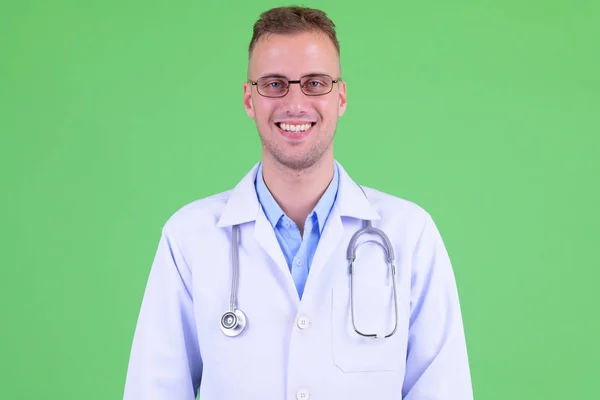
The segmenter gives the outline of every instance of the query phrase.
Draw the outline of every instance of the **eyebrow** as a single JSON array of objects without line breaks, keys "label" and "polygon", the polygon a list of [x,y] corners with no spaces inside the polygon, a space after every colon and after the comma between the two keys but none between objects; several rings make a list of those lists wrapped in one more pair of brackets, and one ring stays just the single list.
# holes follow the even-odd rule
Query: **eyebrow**
[{"label": "eyebrow", "polygon": [[[260,78],[268,78],[266,77],[275,78],[284,78],[290,80],[292,79],[283,74],[277,73],[271,73],[273,74],[269,74],[261,75]],[[306,76],[322,75],[326,75],[330,76],[330,74],[325,72],[310,72],[312,73],[307,73],[302,75],[297,78],[300,78]]]},{"label": "eyebrow", "polygon": [[288,77],[282,74],[278,74],[277,73],[273,74],[270,74],[262,75],[258,78],[265,78],[267,77],[272,78],[284,78],[289,79]]}]

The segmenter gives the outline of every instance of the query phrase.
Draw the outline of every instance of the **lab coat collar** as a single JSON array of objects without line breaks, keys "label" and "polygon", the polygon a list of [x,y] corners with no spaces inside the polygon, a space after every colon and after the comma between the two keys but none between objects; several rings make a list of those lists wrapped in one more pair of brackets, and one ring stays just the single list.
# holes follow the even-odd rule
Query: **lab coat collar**
[{"label": "lab coat collar", "polygon": [[[230,197],[220,218],[217,223],[217,227],[225,227],[240,224],[257,220],[258,215],[262,212],[254,184],[260,163],[258,161],[247,174],[241,180],[232,191]],[[376,211],[374,207],[365,196],[360,188],[350,177],[341,165],[335,160],[339,173],[339,185],[338,194],[334,206],[337,212],[340,217],[348,217],[366,220],[378,220],[381,218]]]}]

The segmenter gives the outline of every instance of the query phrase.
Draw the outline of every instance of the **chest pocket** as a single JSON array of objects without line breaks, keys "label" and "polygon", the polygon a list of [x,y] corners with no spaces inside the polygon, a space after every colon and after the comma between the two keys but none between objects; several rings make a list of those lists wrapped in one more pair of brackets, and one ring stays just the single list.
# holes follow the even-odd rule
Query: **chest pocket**
[{"label": "chest pocket", "polygon": [[[332,338],[334,362],[343,372],[392,371],[398,370],[404,365],[406,353],[406,326],[403,309],[399,301],[398,308],[398,324],[396,332],[389,338],[379,337],[391,333],[394,328],[396,316],[394,306],[393,286],[382,285],[354,286],[354,325],[352,319],[349,285],[335,286],[332,290]],[[378,338],[364,337],[355,331],[354,327],[364,334],[377,334]]]}]

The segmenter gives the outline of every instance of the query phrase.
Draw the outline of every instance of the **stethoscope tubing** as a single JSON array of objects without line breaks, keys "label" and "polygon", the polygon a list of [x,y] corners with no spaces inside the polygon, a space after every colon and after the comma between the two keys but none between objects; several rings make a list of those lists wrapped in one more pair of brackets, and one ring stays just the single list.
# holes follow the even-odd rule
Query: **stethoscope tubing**
[{"label": "stethoscope tubing", "polygon": [[[376,334],[370,334],[361,332],[356,326],[354,311],[354,262],[356,258],[356,252],[357,248],[356,243],[361,234],[374,234],[378,236],[383,240],[384,244],[373,240],[368,240],[360,245],[370,242],[378,243],[383,249],[390,269],[393,289],[395,321],[394,327],[392,331],[383,337],[388,338],[396,333],[398,325],[398,305],[396,281],[396,268],[394,262],[394,256],[393,247],[387,235],[380,229],[373,227],[370,220],[365,220],[365,227],[354,233],[349,243],[347,251],[347,258],[349,263],[350,287],[350,300],[351,316],[353,327],[356,333],[364,337],[375,338],[380,337]],[[237,308],[237,294],[239,282],[239,247],[238,243],[239,225],[232,226],[231,243],[231,264],[232,270],[230,299],[229,310],[222,315],[221,322],[221,329],[225,335],[232,337],[236,336],[243,332],[247,323],[247,319],[245,315],[241,310]],[[362,187],[359,186],[364,195],[368,198]]]}]

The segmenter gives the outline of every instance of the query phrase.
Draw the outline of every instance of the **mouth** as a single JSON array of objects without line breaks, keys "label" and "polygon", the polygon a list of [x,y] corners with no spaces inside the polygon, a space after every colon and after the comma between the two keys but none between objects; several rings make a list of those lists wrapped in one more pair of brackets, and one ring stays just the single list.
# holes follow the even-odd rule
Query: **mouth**
[{"label": "mouth", "polygon": [[301,140],[305,138],[311,133],[313,128],[316,124],[316,122],[303,122],[297,123],[279,122],[275,124],[280,133],[285,137],[292,140],[296,141]]}]

